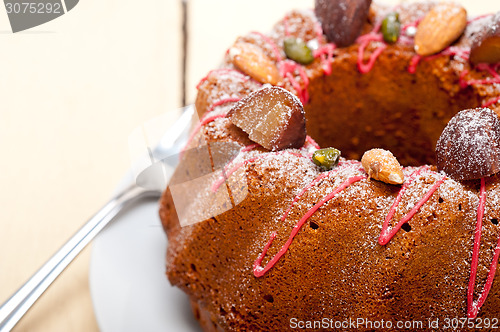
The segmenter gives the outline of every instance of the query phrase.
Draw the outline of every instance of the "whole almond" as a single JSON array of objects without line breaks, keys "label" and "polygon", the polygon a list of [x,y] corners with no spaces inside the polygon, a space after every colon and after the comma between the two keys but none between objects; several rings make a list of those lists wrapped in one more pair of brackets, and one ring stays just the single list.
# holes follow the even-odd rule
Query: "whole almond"
[{"label": "whole almond", "polygon": [[475,64],[482,63],[495,63],[500,62],[500,12],[495,13],[491,18],[485,22],[484,28],[475,35],[471,46],[470,61]]},{"label": "whole almond", "polygon": [[455,3],[445,2],[437,5],[430,10],[424,17],[418,26],[415,38],[415,49],[416,53],[422,56],[428,56],[440,52],[453,43],[463,32],[467,24],[467,13],[464,7]]},{"label": "whole almond", "polygon": [[391,152],[383,149],[372,149],[366,152],[365,152],[361,160],[363,166],[369,177],[389,184],[402,184],[404,181],[404,175],[402,169],[402,167]]},{"label": "whole almond", "polygon": [[232,46],[229,51],[229,55],[232,62],[236,67],[254,79],[261,83],[268,83],[276,86],[282,79],[282,78],[276,65],[262,49],[255,45],[250,43],[240,41]]}]

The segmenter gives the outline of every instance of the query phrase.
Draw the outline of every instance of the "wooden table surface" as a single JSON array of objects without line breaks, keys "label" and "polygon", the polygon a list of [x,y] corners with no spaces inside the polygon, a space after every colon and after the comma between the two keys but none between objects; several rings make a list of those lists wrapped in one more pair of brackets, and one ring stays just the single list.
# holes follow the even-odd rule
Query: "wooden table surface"
[{"label": "wooden table surface", "polygon": [[[25,32],[12,34],[6,12],[0,9],[0,172],[0,302],[4,301],[20,286],[105,202],[130,166],[127,141],[130,133],[144,122],[182,104],[182,8],[180,0],[154,1],[114,1],[82,0],[75,8],[60,18]],[[312,8],[314,0],[233,1],[225,0],[189,0],[188,5],[188,25],[189,37],[186,79],[186,102],[194,101],[196,82],[219,63],[223,54],[238,35],[253,30],[267,31],[290,8]],[[88,274],[90,245],[69,267],[20,322],[13,331],[98,331],[89,289]],[[500,5],[484,0],[466,0],[465,4],[471,12],[480,13],[486,7],[491,12],[500,9]]]}]

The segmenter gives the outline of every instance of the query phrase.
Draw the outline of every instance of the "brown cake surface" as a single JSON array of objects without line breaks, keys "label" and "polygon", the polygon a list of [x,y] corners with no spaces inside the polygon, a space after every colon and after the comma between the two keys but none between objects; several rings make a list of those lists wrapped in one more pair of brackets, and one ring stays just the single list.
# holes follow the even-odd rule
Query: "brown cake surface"
[{"label": "brown cake surface", "polygon": [[[458,42],[435,56],[417,57],[410,37],[391,44],[376,40],[363,42],[390,9],[372,3],[362,34],[354,45],[332,50],[318,29],[320,25],[312,11],[291,12],[267,35],[255,33],[239,38],[227,55],[223,68],[212,71],[200,82],[196,105],[202,123],[195,131],[171,185],[160,201],[160,216],[168,236],[167,275],[171,283],[185,291],[191,299],[195,316],[206,331],[283,331],[311,322],[316,329],[337,327],[337,322],[356,321],[355,327],[370,330],[369,322],[390,321],[394,330],[397,321],[421,321],[424,329],[430,329],[429,320],[439,318],[444,329],[444,319],[465,318],[470,312],[469,289],[474,288],[473,299],[477,301],[488,281],[500,231],[500,179],[496,174],[482,180],[456,181],[431,165],[435,163],[435,145],[448,122],[459,110],[484,106],[500,112],[498,84],[483,83],[492,77],[491,71],[470,64],[467,57],[474,35],[481,30],[487,17],[470,21]],[[311,155],[317,148],[309,138],[302,148],[270,151],[255,144],[225,116],[238,100],[257,90],[274,71],[253,72],[245,66],[247,43],[258,49],[253,58],[276,67],[282,76],[279,84],[302,99],[307,120],[307,133],[323,147],[332,146],[341,150],[344,157],[334,169],[326,171],[311,162]],[[404,166],[405,185],[392,185],[370,179],[359,161],[364,152],[375,147],[390,150]],[[189,205],[191,225],[179,220],[172,193],[178,183],[222,169],[227,171],[227,181],[220,182],[217,176],[208,180],[210,190],[228,194],[211,199],[198,192],[190,193]],[[287,60],[282,46],[284,39],[291,36],[318,43],[318,51],[312,64],[299,65]],[[491,290],[477,314],[479,318],[500,319],[500,275],[493,273]],[[402,26],[418,22],[435,4],[403,4],[398,9]],[[475,286],[470,286],[473,250],[481,197],[485,198]],[[384,222],[391,212],[390,230],[409,213],[409,218],[385,245],[378,244]],[[221,142],[238,147],[228,160],[218,161],[216,153]],[[200,175],[193,175],[203,149],[207,149],[209,162]],[[367,70],[360,69],[360,59],[364,64],[382,46],[382,51]],[[360,46],[367,46],[360,58]],[[212,217],[202,217],[207,210]]]}]

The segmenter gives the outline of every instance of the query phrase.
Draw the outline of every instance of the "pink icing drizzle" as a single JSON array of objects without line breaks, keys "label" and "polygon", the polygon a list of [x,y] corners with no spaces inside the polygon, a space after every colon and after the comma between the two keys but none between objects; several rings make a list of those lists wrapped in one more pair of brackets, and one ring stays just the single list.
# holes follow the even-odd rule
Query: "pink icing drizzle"
[{"label": "pink icing drizzle", "polygon": [[314,28],[318,41],[322,40],[323,38],[323,32],[322,27],[320,23],[321,22],[316,21],[314,24]]},{"label": "pink icing drizzle", "polygon": [[[303,67],[299,64],[293,61],[289,60],[285,60],[280,62],[279,66],[281,75],[289,79],[290,83],[297,92],[299,96],[299,98],[303,104],[307,103],[309,99],[308,88],[309,83],[309,79]],[[295,78],[293,74],[296,70],[298,71],[304,86],[303,88]]]},{"label": "pink icing drizzle", "polygon": [[410,63],[410,64],[408,68],[408,72],[412,74],[416,73],[416,69],[418,65],[418,64],[422,58],[423,57],[419,55],[415,55],[411,58]]},{"label": "pink icing drizzle", "polygon": [[312,146],[317,149],[320,149],[320,147],[318,143],[311,137],[308,135],[306,135],[306,142]]},{"label": "pink icing drizzle", "polygon": [[321,64],[323,71],[325,75],[330,75],[332,72],[331,63],[332,65],[334,52],[336,45],[332,43],[328,43],[324,45],[323,45],[316,50],[315,50],[313,54],[315,58],[320,58],[321,60]]},{"label": "pink icing drizzle", "polygon": [[484,101],[482,105],[482,107],[488,107],[498,102],[499,100],[500,102],[500,96],[493,98],[487,101]]},{"label": "pink icing drizzle", "polygon": [[[215,193],[226,180],[228,178],[241,167],[256,160],[269,157],[271,155],[280,155],[286,153],[288,153],[297,157],[308,158],[301,154],[285,150],[281,151],[264,153],[235,164],[231,169],[228,169],[229,163],[224,168],[222,174],[217,181],[212,184],[211,191]],[[240,151],[244,152],[245,148]]]},{"label": "pink icing drizzle", "polygon": [[208,109],[206,112],[209,113],[213,112],[214,109],[219,106],[223,105],[227,103],[233,102],[237,102],[241,100],[241,98],[239,97],[231,97],[227,98],[224,98],[214,102]]},{"label": "pink icing drizzle", "polygon": [[[234,156],[224,167],[220,178],[216,182],[212,184],[211,189],[212,192],[216,192],[223,183],[232,173],[237,170],[237,168],[242,166],[252,161],[258,159],[256,158],[252,159],[254,160],[248,160],[242,163],[238,164],[238,166],[229,174],[227,174],[228,167],[234,160],[237,156]],[[255,143],[256,144],[251,144],[241,148],[240,153],[248,152],[260,146],[259,144]]]},{"label": "pink icing drizzle", "polygon": [[[333,43],[325,43],[316,50],[314,50],[313,55],[316,58],[320,58],[323,71],[325,75],[330,75],[332,71],[331,65],[333,61],[334,50],[336,49],[336,45]],[[323,41],[324,39],[322,27],[320,23],[316,21],[314,24],[316,34],[316,38],[318,42]]]},{"label": "pink icing drizzle", "polygon": [[467,314],[468,318],[476,318],[479,310],[486,300],[488,294],[492,286],[500,254],[500,236],[495,248],[494,255],[488,274],[486,282],[480,295],[477,301],[473,301],[474,291],[478,264],[481,235],[482,225],[482,221],[484,214],[486,197],[485,184],[485,180],[483,177],[481,180],[480,196],[477,213],[477,223],[476,225],[470,276],[467,294]]},{"label": "pink icing drizzle", "polygon": [[[464,60],[468,60],[470,51],[459,47],[454,46],[450,46],[445,49],[439,53],[429,56],[421,56],[417,54],[413,56],[411,60],[410,59],[410,64],[408,68],[408,72],[414,74],[419,63],[422,59],[426,61],[430,61],[435,59],[441,56],[457,56],[463,58]],[[463,74],[464,70],[461,75]]]},{"label": "pink icing drizzle", "polygon": [[413,208],[403,217],[399,221],[393,229],[389,229],[389,221],[393,218],[397,206],[400,202],[403,195],[410,183],[414,181],[417,176],[424,170],[428,170],[428,166],[423,166],[411,174],[408,180],[404,183],[399,192],[393,204],[390,209],[388,214],[384,221],[381,233],[378,241],[380,245],[384,245],[388,243],[392,238],[399,230],[403,224],[409,221],[427,201],[445,180],[447,176],[444,176],[437,181],[428,191],[421,200],[417,202]]},{"label": "pink icing drizzle", "polygon": [[348,165],[351,163],[345,162],[339,162],[339,167],[336,168],[327,172],[320,173],[314,180],[310,182],[307,186],[303,188],[301,192],[295,196],[290,205],[282,216],[280,221],[284,221],[287,217],[291,210],[294,204],[311,188],[317,183],[323,179],[333,174],[335,174],[339,172],[343,165]]},{"label": "pink icing drizzle", "polygon": [[258,143],[253,143],[255,144],[251,144],[246,146],[241,149],[241,152],[247,152],[252,150],[260,146]]},{"label": "pink icing drizzle", "polygon": [[[377,33],[378,28],[376,27],[372,32],[362,36],[358,37],[356,42],[359,43],[357,65],[360,72],[364,74],[369,72],[372,70],[376,60],[383,51],[387,46],[387,44],[383,43],[383,38],[381,34]],[[369,57],[369,61],[365,64],[363,59],[365,50],[371,41],[382,42],[382,44],[377,47],[372,53]]]},{"label": "pink icing drizzle", "polygon": [[201,84],[207,80],[209,76],[215,73],[224,74],[233,73],[241,77],[243,81],[248,81],[250,78],[237,70],[232,68],[220,68],[212,70],[206,75],[206,76],[202,78],[198,84],[197,83],[196,89],[200,89]]},{"label": "pink icing drizzle", "polygon": [[417,27],[421,21],[422,21],[423,17],[420,17],[420,18],[413,22],[408,23],[404,25],[401,27],[401,31],[402,33],[406,32],[407,29],[411,27]]},{"label": "pink icing drizzle", "polygon": [[238,163],[228,170],[226,166],[224,169],[221,176],[220,176],[218,180],[213,183],[211,189],[212,192],[217,192],[217,191],[220,187],[226,180],[228,178],[236,171],[241,167],[258,159],[265,158],[263,157],[267,155],[262,154]]},{"label": "pink icing drizzle", "polygon": [[477,20],[479,20],[493,15],[495,14],[490,13],[489,14],[485,14],[477,16],[467,21],[467,24],[469,24]]},{"label": "pink icing drizzle", "polygon": [[423,57],[426,61],[430,61],[441,56],[456,56],[460,57],[465,60],[469,60],[470,51],[456,46],[449,46],[442,51],[436,54],[424,57]]},{"label": "pink icing drizzle", "polygon": [[499,64],[479,64],[475,67],[480,70],[488,72],[493,78],[479,79],[465,80],[465,77],[468,73],[467,69],[461,72],[460,79],[460,87],[464,88],[470,85],[481,84],[493,84],[500,83],[500,76],[497,72]]},{"label": "pink icing drizzle", "polygon": [[305,187],[303,189],[299,194],[295,196],[290,205],[282,216],[280,221],[284,221],[287,217],[291,210],[294,204],[312,187],[321,180],[327,177],[331,174],[332,171],[328,172],[326,172],[322,173],[318,176]]},{"label": "pink icing drizzle", "polygon": [[[281,76],[288,79],[293,88],[297,91],[298,96],[302,103],[307,103],[309,99],[308,88],[309,83],[309,79],[303,67],[299,64],[293,61],[282,58],[281,53],[278,47],[273,40],[264,34],[257,32],[251,32],[258,35],[270,46],[274,53],[277,61]],[[295,71],[297,71],[302,81],[303,87],[300,84],[296,79],[294,75]],[[284,18],[285,24],[288,22],[288,18],[286,17]]]},{"label": "pink icing drizzle", "polygon": [[270,46],[274,53],[277,62],[281,62],[282,60],[282,58],[281,53],[279,49],[272,39],[260,32],[254,31],[250,33],[256,34],[259,36]]},{"label": "pink icing drizzle", "polygon": [[361,175],[355,176],[349,178],[327,195],[304,214],[294,227],[287,241],[273,258],[262,268],[261,264],[268,250],[276,236],[276,232],[273,232],[269,240],[265,246],[262,252],[255,261],[253,265],[253,269],[255,277],[261,277],[276,264],[279,259],[284,255],[290,246],[293,240],[305,222],[322,206],[327,202],[336,196],[336,195],[347,187],[356,182],[366,178],[366,175]]},{"label": "pink icing drizzle", "polygon": [[227,98],[214,102],[209,108],[207,112],[194,128],[188,138],[186,143],[184,147],[180,152],[180,157],[181,157],[196,135],[201,129],[202,127],[215,120],[226,116],[226,114],[209,115],[217,106],[221,106],[227,103],[239,101],[241,98]]},{"label": "pink icing drizzle", "polygon": [[227,115],[225,114],[221,114],[211,115],[207,114],[195,127],[188,138],[186,144],[182,150],[180,152],[180,156],[181,158],[187,148],[191,143],[194,138],[200,129],[205,125],[219,118],[225,117]]},{"label": "pink icing drizzle", "polygon": [[289,25],[288,15],[285,15],[283,20],[284,26],[285,37],[286,36],[290,36]]}]

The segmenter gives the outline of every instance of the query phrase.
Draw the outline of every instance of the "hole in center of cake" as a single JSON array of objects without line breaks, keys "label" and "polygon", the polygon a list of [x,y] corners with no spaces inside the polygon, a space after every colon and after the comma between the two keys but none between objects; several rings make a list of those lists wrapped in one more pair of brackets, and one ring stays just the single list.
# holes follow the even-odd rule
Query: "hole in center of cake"
[{"label": "hole in center of cake", "polygon": [[446,90],[447,78],[429,74],[423,65],[414,75],[407,71],[408,59],[392,58],[389,56],[377,59],[377,64],[370,73],[362,74],[351,69],[356,66],[349,59],[337,63],[331,75],[313,79],[309,86],[310,101],[305,105],[308,134],[323,147],[332,146],[339,149],[346,158],[359,160],[365,151],[375,148],[383,148],[391,151],[404,166],[435,164],[435,145],[442,131],[448,122],[455,114],[464,109],[477,107],[480,103],[476,96],[467,91],[453,96],[453,91]]}]

